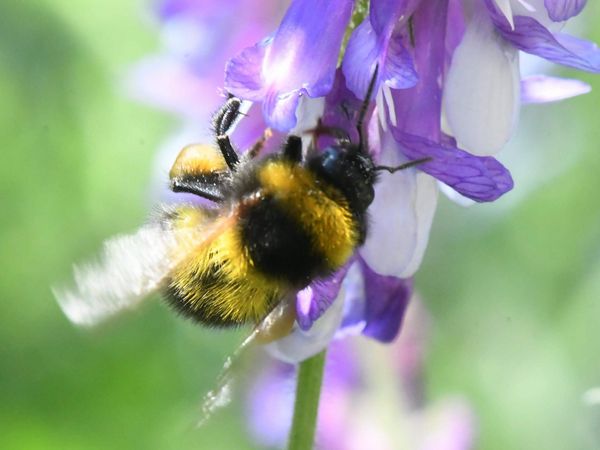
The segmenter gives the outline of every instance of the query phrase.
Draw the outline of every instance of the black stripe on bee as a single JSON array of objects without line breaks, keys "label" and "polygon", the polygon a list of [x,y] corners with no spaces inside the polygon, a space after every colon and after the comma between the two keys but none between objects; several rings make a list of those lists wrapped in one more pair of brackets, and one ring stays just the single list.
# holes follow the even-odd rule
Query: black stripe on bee
[{"label": "black stripe on bee", "polygon": [[264,196],[251,203],[240,211],[240,217],[239,224],[241,236],[255,267],[267,276],[283,280],[297,287],[303,287],[309,284],[312,278],[324,271],[326,266],[323,256],[314,249],[310,234],[306,232],[301,223],[284,211],[279,203],[273,198],[269,196]]}]

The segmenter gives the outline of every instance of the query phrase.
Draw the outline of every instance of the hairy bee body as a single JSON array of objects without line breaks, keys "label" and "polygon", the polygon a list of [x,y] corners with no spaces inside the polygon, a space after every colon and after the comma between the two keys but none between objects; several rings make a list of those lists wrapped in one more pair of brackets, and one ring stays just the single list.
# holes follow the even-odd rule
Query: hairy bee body
[{"label": "hairy bee body", "polygon": [[227,133],[240,115],[241,102],[232,96],[216,115],[213,122],[217,146],[190,145],[180,152],[169,174],[171,189],[175,192],[186,192],[213,202],[213,206],[181,205],[163,212],[156,221],[142,227],[134,234],[114,237],[106,242],[99,261],[75,266],[75,287],[54,290],[64,312],[74,323],[92,325],[123,309],[134,307],[144,298],[160,289],[169,303],[182,314],[208,326],[219,327],[262,322],[283,298],[305,287],[314,280],[330,275],[345,264],[367,236],[367,209],[373,201],[377,170],[395,171],[413,164],[392,168],[374,165],[366,147],[361,129],[368,100],[363,103],[356,124],[360,141],[353,144],[340,129],[321,127],[306,132],[335,135],[334,143],[320,151],[314,144],[305,149],[299,136],[289,134],[278,153],[262,158],[256,158],[269,132],[241,157],[231,144]]},{"label": "hairy bee body", "polygon": [[[199,234],[206,231],[206,220],[211,221],[213,228],[210,235],[177,264],[170,275],[166,291],[169,303],[182,313],[202,323],[213,326],[224,326],[261,321],[286,293],[303,288],[316,278],[327,276],[345,263],[361,240],[365,226],[364,217],[355,215],[342,192],[309,167],[282,154],[255,161],[241,161],[237,171],[221,181],[221,191],[226,194],[217,217],[214,210],[188,206],[179,208],[171,218],[173,228],[197,225]],[[210,170],[211,153],[207,150],[205,159],[195,155],[196,163],[185,166],[187,176],[192,172],[196,179],[214,177],[220,167]],[[172,176],[179,172],[175,167]],[[192,166],[199,170],[190,170]]]}]

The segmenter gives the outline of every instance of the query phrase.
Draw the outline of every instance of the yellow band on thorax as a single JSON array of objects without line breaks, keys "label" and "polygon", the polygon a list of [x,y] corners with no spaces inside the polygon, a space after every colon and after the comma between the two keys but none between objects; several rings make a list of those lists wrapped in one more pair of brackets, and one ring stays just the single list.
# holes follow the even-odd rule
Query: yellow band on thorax
[{"label": "yellow band on thorax", "polygon": [[329,267],[334,270],[344,264],[353,252],[358,240],[358,235],[352,214],[347,203],[338,190],[319,181],[310,171],[299,165],[284,161],[270,161],[259,171],[259,180],[266,195],[272,195],[289,215],[297,220],[300,225],[310,236],[317,251],[324,256]]}]

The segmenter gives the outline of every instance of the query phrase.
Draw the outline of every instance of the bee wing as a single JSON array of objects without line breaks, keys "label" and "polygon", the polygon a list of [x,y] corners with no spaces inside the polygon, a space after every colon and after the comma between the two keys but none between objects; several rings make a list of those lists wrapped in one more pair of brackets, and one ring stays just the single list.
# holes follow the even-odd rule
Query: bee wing
[{"label": "bee wing", "polygon": [[[74,266],[74,287],[53,289],[54,294],[66,316],[77,325],[91,326],[124,309],[130,309],[136,306],[147,296],[162,287],[174,267],[190,255],[200,245],[204,245],[221,232],[229,222],[215,210],[189,206],[167,209],[160,214],[157,221],[141,228],[134,234],[115,237],[105,242],[99,259],[90,263]],[[183,216],[190,220],[176,219]]]},{"label": "bee wing", "polygon": [[167,276],[175,262],[172,256],[177,241],[175,233],[159,223],[144,226],[133,234],[114,237],[105,242],[99,260],[74,266],[74,285],[70,288],[54,288],[53,292],[66,316],[75,324],[87,326],[93,325],[121,310],[135,307],[144,297],[158,289]]}]

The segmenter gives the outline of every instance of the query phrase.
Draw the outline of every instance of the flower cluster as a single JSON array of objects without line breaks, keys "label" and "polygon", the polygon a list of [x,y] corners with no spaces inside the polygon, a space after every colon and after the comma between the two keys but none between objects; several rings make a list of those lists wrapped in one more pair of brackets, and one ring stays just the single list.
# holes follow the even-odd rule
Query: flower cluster
[{"label": "flower cluster", "polygon": [[[363,341],[355,339],[337,340],[330,345],[324,374],[316,437],[317,447],[324,450],[349,450],[371,448],[382,450],[406,449],[465,450],[472,448],[477,435],[474,414],[464,399],[456,396],[442,398],[433,402],[426,399],[423,380],[423,364],[427,349],[429,319],[421,303],[416,300],[409,311],[401,336],[384,351],[365,345]],[[287,441],[294,401],[295,366],[266,357],[260,363],[260,371],[253,379],[246,393],[246,407],[249,430],[255,441],[267,448],[284,448]]]},{"label": "flower cluster", "polygon": [[[397,336],[412,289],[412,278],[424,255],[440,189],[450,197],[478,202],[493,202],[514,187],[510,172],[494,157],[513,135],[521,103],[553,102],[589,91],[583,82],[540,75],[521,77],[519,66],[520,51],[529,53],[561,65],[592,72],[600,72],[600,52],[594,44],[559,32],[564,23],[581,12],[586,0],[371,0],[368,7],[360,0],[293,0],[273,33],[268,19],[277,16],[275,2],[222,1],[162,0],[160,11],[164,20],[169,51],[157,60],[146,61],[141,70],[145,79],[161,85],[144,91],[156,102],[197,121],[214,109],[215,91],[226,57],[237,54],[225,63],[225,90],[253,104],[247,119],[252,125],[233,137],[248,144],[267,126],[284,134],[313,128],[318,118],[326,125],[344,129],[356,140],[356,117],[372,77],[377,74],[368,129],[369,150],[378,164],[393,166],[409,160],[429,158],[418,167],[394,174],[383,174],[376,186],[375,200],[370,208],[371,222],[367,241],[347,265],[329,279],[316,281],[296,296],[296,328],[291,335],[269,345],[269,351],[286,361],[299,361],[323,349],[334,336],[354,331],[388,343]],[[218,21],[243,8],[248,19],[236,28],[218,26]]]}]

